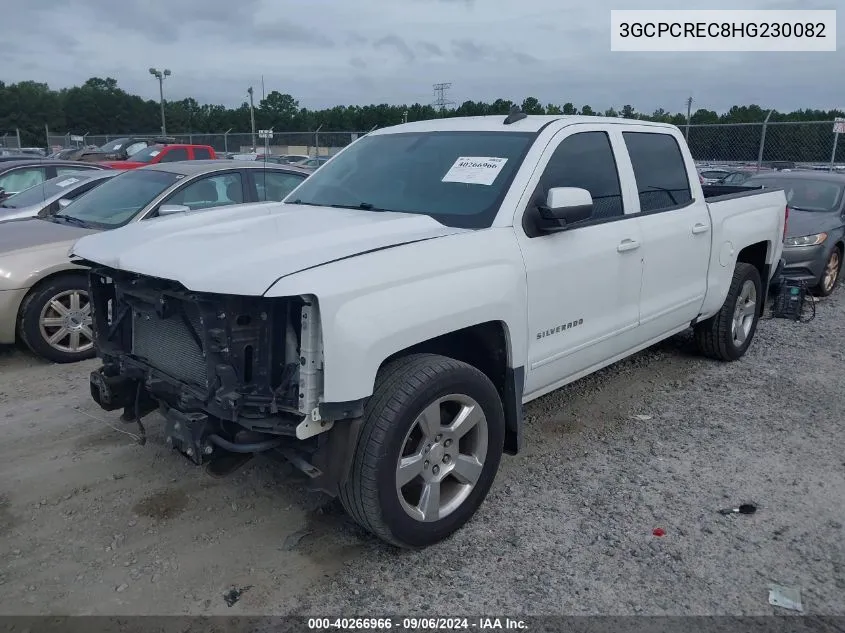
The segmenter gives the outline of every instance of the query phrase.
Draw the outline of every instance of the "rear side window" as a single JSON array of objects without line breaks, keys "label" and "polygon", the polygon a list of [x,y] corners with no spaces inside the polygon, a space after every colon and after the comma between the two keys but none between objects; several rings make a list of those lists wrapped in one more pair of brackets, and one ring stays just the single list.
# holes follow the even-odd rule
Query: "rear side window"
[{"label": "rear side window", "polygon": [[688,174],[679,145],[673,136],[659,133],[622,132],[632,162],[638,190],[641,212],[653,212],[665,210],[684,205],[692,200]]},{"label": "rear side window", "polygon": [[173,162],[184,161],[189,159],[187,149],[185,148],[173,148],[164,151],[164,154],[160,162]]},{"label": "rear side window", "polygon": [[582,132],[566,137],[555,150],[541,178],[535,201],[536,204],[544,204],[549,189],[559,187],[575,187],[585,189],[590,192],[594,203],[593,219],[622,216],[624,211],[619,179],[616,163],[608,135],[604,132]]},{"label": "rear side window", "polygon": [[209,150],[205,148],[194,148],[193,152],[195,160],[204,160],[211,159],[211,154]]},{"label": "rear side window", "polygon": [[258,201],[281,201],[297,187],[304,180],[305,175],[282,172],[278,172],[270,170],[261,170],[259,173],[256,169],[254,176],[257,192]]}]

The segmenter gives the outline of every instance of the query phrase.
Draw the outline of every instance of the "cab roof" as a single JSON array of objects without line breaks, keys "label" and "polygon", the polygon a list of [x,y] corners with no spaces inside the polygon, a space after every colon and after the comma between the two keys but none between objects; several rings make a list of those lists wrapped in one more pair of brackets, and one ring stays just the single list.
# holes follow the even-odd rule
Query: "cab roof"
[{"label": "cab roof", "polygon": [[536,133],[548,124],[558,121],[568,124],[588,123],[593,124],[628,125],[632,124],[666,128],[676,128],[671,124],[620,118],[579,115],[527,115],[522,119],[506,124],[507,114],[465,117],[447,117],[401,124],[373,131],[370,135],[412,132],[457,131],[484,131],[523,132]]}]

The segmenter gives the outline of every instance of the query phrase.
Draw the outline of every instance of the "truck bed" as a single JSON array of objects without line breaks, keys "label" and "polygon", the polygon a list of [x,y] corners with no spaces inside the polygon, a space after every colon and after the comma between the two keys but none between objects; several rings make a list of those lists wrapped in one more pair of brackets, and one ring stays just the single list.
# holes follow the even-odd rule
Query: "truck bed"
[{"label": "truck bed", "polygon": [[[760,186],[755,187],[738,185],[702,185],[702,189],[707,202],[711,202],[759,194],[764,187]],[[778,190],[773,188],[767,188],[766,192]]]}]

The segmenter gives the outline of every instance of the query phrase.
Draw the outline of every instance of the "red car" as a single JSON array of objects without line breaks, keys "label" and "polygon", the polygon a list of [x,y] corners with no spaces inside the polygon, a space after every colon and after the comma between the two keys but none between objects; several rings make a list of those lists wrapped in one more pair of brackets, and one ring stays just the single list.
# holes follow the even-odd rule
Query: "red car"
[{"label": "red car", "polygon": [[165,145],[152,145],[134,154],[124,161],[102,161],[98,163],[114,169],[133,169],[153,164],[165,162],[174,162],[192,160],[208,160],[217,158],[214,150],[211,146],[203,145],[177,144],[169,144]]}]

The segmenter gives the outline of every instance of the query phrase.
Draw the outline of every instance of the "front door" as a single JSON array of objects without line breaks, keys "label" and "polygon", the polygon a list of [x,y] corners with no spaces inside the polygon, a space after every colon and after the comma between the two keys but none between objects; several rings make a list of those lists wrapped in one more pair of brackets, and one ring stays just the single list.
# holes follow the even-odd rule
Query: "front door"
[{"label": "front door", "polygon": [[542,203],[551,187],[578,187],[590,191],[594,202],[593,218],[564,231],[530,236],[516,219],[516,229],[527,271],[529,342],[529,365],[526,378],[526,396],[538,396],[553,389],[632,347],[639,318],[639,301],[642,267],[640,230],[637,218],[627,216],[613,148],[619,141],[604,131],[588,124],[565,127],[549,145],[529,186],[533,194],[528,206]]}]

